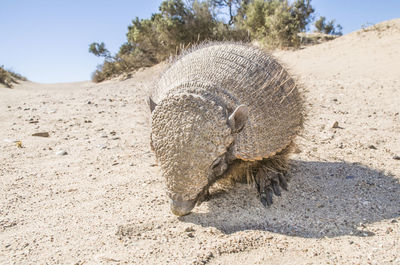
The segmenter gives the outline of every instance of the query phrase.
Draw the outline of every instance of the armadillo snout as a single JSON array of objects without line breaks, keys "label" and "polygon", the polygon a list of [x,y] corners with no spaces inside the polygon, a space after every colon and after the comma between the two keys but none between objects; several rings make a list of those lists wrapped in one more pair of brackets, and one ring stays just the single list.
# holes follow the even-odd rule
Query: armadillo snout
[{"label": "armadillo snout", "polygon": [[197,202],[195,200],[185,201],[172,200],[171,198],[171,209],[172,213],[178,216],[183,216],[189,214],[194,207],[196,203]]}]

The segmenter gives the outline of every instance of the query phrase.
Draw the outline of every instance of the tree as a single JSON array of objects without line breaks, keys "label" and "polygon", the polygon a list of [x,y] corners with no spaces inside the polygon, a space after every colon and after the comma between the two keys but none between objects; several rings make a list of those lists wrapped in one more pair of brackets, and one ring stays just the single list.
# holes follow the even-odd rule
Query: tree
[{"label": "tree", "polygon": [[228,24],[230,26],[234,24],[236,17],[244,14],[243,9],[249,4],[250,0],[210,0],[211,6],[216,7],[220,9],[223,8],[227,8],[228,10],[229,19]]},{"label": "tree", "polygon": [[342,31],[342,26],[339,24],[335,25],[335,20],[330,20],[328,23],[323,15],[317,20],[315,21],[314,26],[316,27],[316,31],[319,32],[326,34],[337,35],[342,35],[341,29]]},{"label": "tree", "polygon": [[[104,42],[98,43],[94,42],[89,45],[89,52],[96,56],[104,58],[104,62],[94,74],[93,79],[100,81],[117,75],[121,73],[156,64],[178,53],[189,46],[204,41],[219,41],[223,40],[238,41],[257,41],[261,44],[272,47],[298,47],[300,43],[299,33],[305,31],[313,18],[314,9],[311,5],[311,0],[167,0],[163,0],[159,7],[159,11],[146,19],[135,18],[128,27],[127,40],[120,48],[117,54],[113,56],[106,48]],[[335,25],[334,21],[327,22],[323,16],[316,23],[317,31],[341,35],[341,25]],[[218,12],[228,12],[229,21],[218,18]]]},{"label": "tree", "polygon": [[96,56],[100,57],[104,57],[106,60],[110,60],[114,59],[113,56],[112,57],[110,53],[105,47],[105,46],[104,42],[98,43],[94,42],[89,45],[89,52],[95,55]]},{"label": "tree", "polygon": [[313,14],[315,10],[314,9],[310,4],[311,0],[297,0],[292,4],[293,8],[292,14],[294,15],[295,19],[295,21],[297,21],[300,31],[305,31],[307,26],[314,18],[312,15]]}]

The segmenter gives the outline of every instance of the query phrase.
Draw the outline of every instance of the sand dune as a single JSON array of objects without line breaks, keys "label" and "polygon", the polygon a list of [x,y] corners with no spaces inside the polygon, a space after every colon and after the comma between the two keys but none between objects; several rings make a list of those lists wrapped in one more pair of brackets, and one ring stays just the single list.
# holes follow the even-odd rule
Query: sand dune
[{"label": "sand dune", "polygon": [[[12,89],[0,88],[0,264],[284,264],[400,264],[400,19],[386,22],[344,36],[332,41],[300,50],[274,53],[302,83],[307,104],[308,116],[304,133],[298,142],[299,152],[292,157],[294,166],[290,188],[266,210],[257,199],[252,186],[240,185],[228,193],[218,193],[187,216],[178,219],[170,213],[162,177],[149,144],[149,113],[145,99],[154,81],[165,66],[159,65],[136,73],[126,81],[112,80],[97,84],[89,82],[47,85],[24,82]],[[39,132],[49,132],[49,137],[31,136]]]}]

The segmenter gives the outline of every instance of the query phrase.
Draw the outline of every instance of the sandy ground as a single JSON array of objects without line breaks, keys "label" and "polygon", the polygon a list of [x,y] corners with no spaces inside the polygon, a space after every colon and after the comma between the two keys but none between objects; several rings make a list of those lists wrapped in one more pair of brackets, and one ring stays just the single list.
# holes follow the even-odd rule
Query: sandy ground
[{"label": "sandy ground", "polygon": [[[89,82],[45,85],[25,82],[12,89],[0,88],[0,264],[348,264],[400,264],[400,20],[395,20],[324,43],[297,51],[275,52],[276,56],[286,64],[303,85],[309,113],[304,133],[298,140],[299,151],[293,155],[290,188],[268,208],[262,207],[252,186],[238,185],[233,191],[216,193],[211,200],[194,209],[192,214],[179,218],[170,213],[162,177],[149,144],[149,110],[144,100],[152,84],[165,66],[160,65],[138,72],[125,81],[113,80],[97,84]],[[49,132],[49,137],[31,136],[39,132]],[[22,141],[21,149],[15,141]]]}]

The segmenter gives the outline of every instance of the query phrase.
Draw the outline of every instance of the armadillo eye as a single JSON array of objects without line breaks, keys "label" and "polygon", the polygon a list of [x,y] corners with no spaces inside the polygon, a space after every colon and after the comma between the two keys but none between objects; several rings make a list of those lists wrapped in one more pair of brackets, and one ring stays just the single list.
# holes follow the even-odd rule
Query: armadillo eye
[{"label": "armadillo eye", "polygon": [[221,158],[219,157],[213,162],[212,167],[212,169],[215,169],[219,164],[220,166],[221,160]]}]

